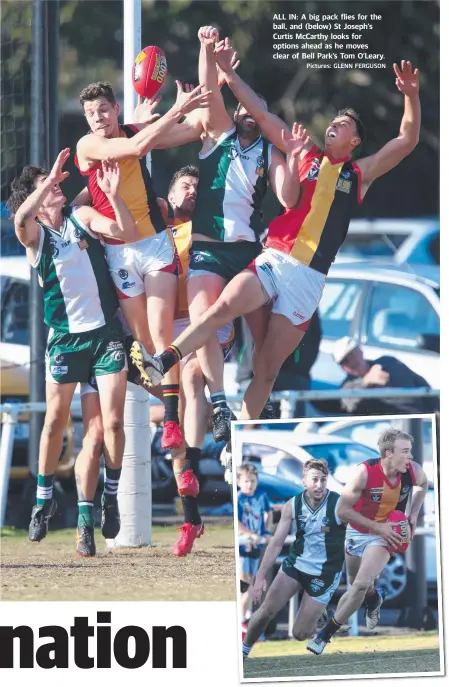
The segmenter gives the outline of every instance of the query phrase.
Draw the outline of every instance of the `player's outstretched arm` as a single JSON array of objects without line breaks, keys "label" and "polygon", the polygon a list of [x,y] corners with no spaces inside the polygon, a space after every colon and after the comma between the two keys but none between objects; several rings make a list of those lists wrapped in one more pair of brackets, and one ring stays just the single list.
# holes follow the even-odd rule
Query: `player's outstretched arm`
[{"label": "player's outstretched arm", "polygon": [[265,586],[266,577],[269,571],[274,564],[281,551],[287,537],[291,529],[293,518],[293,498],[284,505],[282,511],[281,518],[277,526],[276,530],[267,547],[254,581],[252,588],[252,595],[253,599],[256,604],[260,602]]},{"label": "player's outstretched arm", "polygon": [[102,166],[101,170],[97,170],[97,182],[100,188],[106,195],[114,211],[116,218],[115,222],[91,207],[85,206],[77,209],[76,214],[86,226],[96,233],[108,235],[128,242],[136,240],[138,236],[137,226],[131,213],[119,192],[120,174],[119,164],[113,160],[102,161]]},{"label": "player's outstretched arm", "polygon": [[77,146],[77,152],[82,170],[102,160],[111,159],[120,160],[129,157],[141,158],[157,145],[159,139],[169,132],[183,116],[198,107],[207,107],[210,94],[202,84],[190,91],[184,91],[180,82],[176,80],[177,90],[176,102],[165,115],[142,129],[141,131],[131,138],[113,138],[109,139],[93,134],[89,134],[80,139]]},{"label": "player's outstretched arm", "polygon": [[413,488],[410,511],[408,517],[411,530],[411,537],[413,538],[415,532],[418,515],[424,502],[428,489],[428,478],[421,465],[412,460],[412,462],[416,483]]},{"label": "player's outstretched arm", "polygon": [[282,136],[283,129],[289,135],[291,135],[291,131],[285,122],[275,115],[267,111],[265,103],[255,92],[236,72],[232,67],[231,61],[235,52],[230,43],[229,37],[218,43],[215,49],[215,58],[220,68],[226,79],[227,84],[234,94],[237,99],[248,111],[255,120],[264,134],[276,147],[285,152]]},{"label": "player's outstretched arm", "polygon": [[[69,176],[69,172],[63,171],[63,167],[70,155],[70,149],[66,148],[60,152],[48,176],[26,199],[20,206],[15,213],[14,218],[15,232],[21,244],[33,253],[38,247],[41,233],[41,229],[35,219],[43,202],[53,187],[63,181]],[[34,255],[30,254],[29,257],[30,261],[34,263]]]},{"label": "player's outstretched arm", "polygon": [[353,478],[344,488],[337,504],[336,513],[337,517],[344,523],[354,523],[369,530],[372,533],[382,537],[387,543],[393,546],[398,546],[402,543],[402,539],[392,528],[392,524],[388,523],[381,523],[370,519],[355,511],[353,507],[361,496],[367,482],[367,470],[364,464],[357,466],[355,474]]},{"label": "player's outstretched arm", "polygon": [[396,63],[393,66],[396,78],[396,87],[404,96],[404,112],[398,137],[390,141],[376,153],[357,162],[362,176],[362,196],[371,183],[377,178],[385,174],[401,162],[406,156],[410,154],[419,142],[419,138],[421,119],[421,109],[419,95],[419,73],[418,69],[413,70],[412,64],[403,60],[400,69]]},{"label": "player's outstretched arm", "polygon": [[292,133],[288,135],[283,129],[281,134],[287,155],[285,160],[277,150],[273,150],[272,163],[270,167],[270,182],[278,199],[285,208],[292,208],[296,206],[299,200],[300,194],[300,185],[298,173],[298,168],[303,151],[309,146],[310,140],[307,134],[307,130],[295,122],[293,126]]},{"label": "player's outstretched arm", "polygon": [[200,47],[198,67],[199,79],[200,83],[204,83],[207,89],[211,91],[211,95],[208,107],[203,109],[201,115],[203,127],[207,134],[212,138],[217,139],[225,132],[230,130],[233,125],[232,121],[226,110],[218,81],[217,67],[214,55],[214,45],[218,41],[219,37],[217,29],[211,26],[204,26],[199,29],[198,36],[200,43]]}]

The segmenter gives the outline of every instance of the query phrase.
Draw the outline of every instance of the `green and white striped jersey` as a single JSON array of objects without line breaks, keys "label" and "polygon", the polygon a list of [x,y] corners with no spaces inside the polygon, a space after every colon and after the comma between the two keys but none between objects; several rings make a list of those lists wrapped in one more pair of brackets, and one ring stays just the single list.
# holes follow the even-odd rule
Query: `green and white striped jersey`
[{"label": "green and white striped jersey", "polygon": [[76,211],[72,211],[70,215],[64,216],[61,232],[54,230],[40,222],[41,234],[35,263],[31,266],[39,273],[39,281],[44,291],[44,319],[47,326],[59,332],[76,333],[90,331],[103,326],[112,320],[118,310],[118,302],[114,285],[110,276],[103,245],[98,236],[89,230],[76,215]]},{"label": "green and white striped jersey", "polygon": [[199,153],[199,181],[196,205],[192,220],[192,233],[200,233],[213,239],[225,242],[246,241],[256,242],[264,229],[261,208],[268,184],[268,171],[271,163],[272,145],[260,137],[248,148],[242,149],[235,127],[222,135],[211,150],[203,154]]},{"label": "green and white striped jersey", "polygon": [[319,576],[330,574],[335,574],[340,571],[344,563],[345,549],[345,535],[346,525],[341,522],[336,514],[336,506],[340,497],[336,492],[328,491],[324,500],[316,510],[312,509],[305,499],[305,491],[292,499],[293,518],[296,526],[296,539],[291,546],[289,554],[290,559],[295,559],[294,567],[307,574]]}]

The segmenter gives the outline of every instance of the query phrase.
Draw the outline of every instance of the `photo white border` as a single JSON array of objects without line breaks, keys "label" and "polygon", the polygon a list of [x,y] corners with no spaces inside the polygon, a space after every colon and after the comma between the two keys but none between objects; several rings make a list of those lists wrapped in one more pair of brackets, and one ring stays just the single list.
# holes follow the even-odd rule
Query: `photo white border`
[{"label": "photo white border", "polygon": [[411,414],[409,415],[339,416],[331,417],[285,418],[273,420],[250,420],[236,421],[232,423],[231,445],[234,456],[236,443],[235,438],[240,428],[249,425],[273,425],[291,423],[312,422],[323,423],[350,420],[369,421],[389,420],[394,421],[401,421],[413,419],[430,419],[432,426],[433,460],[435,503],[435,516],[438,600],[438,626],[440,670],[431,672],[358,674],[350,675],[267,677],[245,678],[242,652],[241,648],[242,640],[241,634],[242,618],[240,599],[239,552],[237,496],[237,480],[236,471],[239,464],[233,460],[233,481],[234,527],[234,546],[236,566],[236,594],[237,604],[239,660],[239,675],[240,683],[271,683],[307,681],[352,680],[357,679],[422,678],[443,677],[445,672],[444,620],[443,603],[444,592],[443,588],[441,555],[440,520],[441,516],[439,498],[439,485],[437,459],[436,422],[435,414]]}]

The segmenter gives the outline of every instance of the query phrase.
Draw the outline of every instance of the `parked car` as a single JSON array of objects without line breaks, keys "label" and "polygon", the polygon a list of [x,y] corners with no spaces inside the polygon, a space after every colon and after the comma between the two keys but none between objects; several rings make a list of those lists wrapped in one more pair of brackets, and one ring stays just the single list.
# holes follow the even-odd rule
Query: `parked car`
[{"label": "parked car", "polygon": [[372,263],[377,260],[393,262],[397,265],[413,265],[417,264],[440,265],[439,245],[440,231],[438,218],[423,219],[356,219],[351,221],[346,239],[337,257],[337,261],[358,260],[368,260]]},{"label": "parked car", "polygon": [[[351,455],[349,445],[354,445],[354,460],[353,465],[366,459],[361,453],[361,446],[365,451],[366,458],[378,457],[378,453],[369,447],[350,441],[335,441],[341,437],[321,435],[314,433],[310,435],[288,432],[242,430],[235,433],[234,439],[236,465],[240,464],[244,459],[259,462],[264,472],[278,476],[302,489],[302,467],[305,461],[316,452],[321,453],[315,448],[321,444],[324,450],[335,442],[334,446],[338,447],[348,445],[348,457]],[[393,553],[380,578],[379,584],[386,589],[389,605],[400,606],[405,603],[407,596],[407,581],[409,573],[404,556],[398,553]],[[426,570],[429,599],[436,603],[437,593],[436,541],[433,535],[425,535]],[[328,488],[340,494],[351,467],[346,466],[347,470],[338,472],[338,461],[328,480]],[[284,489],[283,483],[279,483],[274,501],[278,503],[285,502],[291,497],[291,490]],[[430,514],[435,512],[434,494],[433,489],[429,494],[426,502],[428,517],[427,524],[431,526],[434,522]],[[293,539],[291,535],[276,562],[278,567],[288,553],[290,544]],[[345,587],[341,586],[339,592],[343,593]]]},{"label": "parked car", "polygon": [[[306,437],[312,431],[324,436],[329,436],[345,438],[352,441],[359,442],[377,450],[377,443],[379,435],[381,432],[391,427],[393,421],[379,417],[378,418],[370,419],[351,418],[334,421],[303,423],[298,424],[294,432],[296,434],[304,434]],[[423,467],[431,483],[433,483],[434,477],[434,465],[433,456],[434,438],[432,435],[432,422],[430,418],[423,418],[422,422],[423,440]]]},{"label": "parked car", "polygon": [[314,386],[339,386],[346,376],[341,367],[336,364],[332,356],[335,341],[344,336],[350,336],[360,343],[367,359],[375,359],[385,355],[394,356],[426,379],[431,387],[440,388],[440,363],[439,348],[440,324],[439,267],[416,265],[412,274],[389,265],[373,265],[369,263],[347,264],[334,264],[329,273],[319,308],[322,336],[319,355],[311,371]]}]

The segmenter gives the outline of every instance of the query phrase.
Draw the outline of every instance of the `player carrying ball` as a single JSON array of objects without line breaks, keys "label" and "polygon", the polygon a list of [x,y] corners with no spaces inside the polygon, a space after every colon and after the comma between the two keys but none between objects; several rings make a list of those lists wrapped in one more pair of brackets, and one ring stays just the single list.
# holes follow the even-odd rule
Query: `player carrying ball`
[{"label": "player carrying ball", "polygon": [[366,461],[358,466],[354,478],[345,486],[337,507],[337,516],[344,522],[349,523],[346,532],[346,567],[351,587],[340,599],[335,614],[322,630],[318,632],[308,644],[307,649],[317,655],[322,653],[334,634],[364,602],[366,611],[366,624],[368,629],[374,629],[379,622],[380,610],[384,596],[380,589],[376,588],[375,582],[390,558],[390,547],[394,548],[402,543],[402,539],[393,529],[393,524],[386,521],[389,514],[396,510],[405,511],[408,500],[411,494],[411,505],[408,517],[412,538],[414,533],[418,516],[427,492],[428,480],[421,466],[412,460],[412,436],[398,429],[388,429],[381,434],[378,442],[380,458]]},{"label": "player carrying ball", "polygon": [[419,141],[420,119],[418,70],[413,70],[410,62],[402,62],[402,69],[394,65],[397,89],[404,94],[404,113],[398,137],[390,141],[375,154],[355,162],[350,161],[352,154],[364,137],[364,128],[357,114],[351,109],[340,111],[327,128],[324,151],[311,143],[305,129],[295,123],[292,133],[282,121],[260,105],[260,99],[229,65],[234,52],[228,40],[216,46],[216,57],[231,89],[271,141],[287,154],[286,184],[296,183],[301,190],[299,202],[270,223],[265,249],[249,267],[233,278],[213,305],[167,349],[157,356],[145,356],[144,363],[146,373],[152,384],[158,384],[165,374],[186,354],[201,347],[226,322],[270,304],[263,345],[255,360],[254,376],[244,396],[241,419],[258,418],[271,390],[282,363],[299,344],[320,301],[328,271],[346,236],[350,220],[372,183],[393,168],[413,150]]}]

